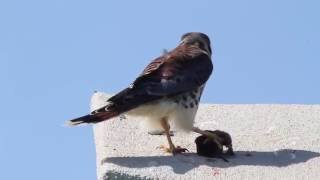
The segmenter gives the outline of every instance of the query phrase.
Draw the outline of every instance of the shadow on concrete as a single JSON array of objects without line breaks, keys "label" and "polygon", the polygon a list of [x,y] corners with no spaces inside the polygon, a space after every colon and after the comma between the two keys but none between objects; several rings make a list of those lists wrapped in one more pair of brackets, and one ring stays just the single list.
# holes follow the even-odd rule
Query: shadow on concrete
[{"label": "shadow on concrete", "polygon": [[112,157],[106,158],[102,160],[101,164],[108,163],[112,163],[121,166],[127,167],[142,168],[153,167],[168,166],[172,167],[173,171],[178,174],[184,174],[192,169],[203,165],[211,167],[226,168],[237,166],[261,166],[284,167],[289,166],[293,164],[303,163],[313,158],[320,156],[320,153],[309,151],[303,150],[285,149],[280,150],[268,152],[250,151],[235,151],[236,155],[232,157],[228,158],[229,162],[224,162],[223,160],[215,158],[208,158],[199,156],[195,153],[186,153],[181,155],[171,156],[151,156],[129,157]]}]

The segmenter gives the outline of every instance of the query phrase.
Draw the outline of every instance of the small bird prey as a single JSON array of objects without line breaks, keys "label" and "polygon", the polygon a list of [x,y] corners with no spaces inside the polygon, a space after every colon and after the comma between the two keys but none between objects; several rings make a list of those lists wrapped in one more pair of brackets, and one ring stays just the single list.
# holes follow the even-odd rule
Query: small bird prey
[{"label": "small bird prey", "polygon": [[169,145],[166,150],[174,154],[186,151],[186,149],[174,145],[170,136],[170,128],[169,121],[173,121],[177,126],[184,130],[196,132],[211,138],[221,147],[218,136],[212,133],[200,129],[194,126],[194,121],[203,89],[213,70],[213,65],[211,60],[212,50],[211,50],[209,37],[205,34],[198,32],[190,32],[183,35],[179,44],[176,48],[171,51],[165,53],[152,61],[134,81],[131,85],[118,93],[107,100],[108,104],[101,108],[94,111],[89,114],[72,120],[67,123],[70,125],[78,125],[84,123],[96,123],[107,120],[125,113],[129,115],[142,116],[159,125],[164,129]]},{"label": "small bird prey", "polygon": [[227,148],[227,151],[224,151],[223,148],[218,147],[218,146],[215,141],[213,141],[209,138],[203,135],[200,136],[195,139],[195,142],[197,146],[197,154],[208,157],[217,157],[221,158],[225,161],[228,162],[228,160],[224,158],[223,154],[224,155],[230,155],[230,156],[234,155],[233,149],[232,146],[232,139],[230,135],[226,132],[218,130],[213,131],[207,130],[206,131],[214,134],[221,138],[219,143]]}]

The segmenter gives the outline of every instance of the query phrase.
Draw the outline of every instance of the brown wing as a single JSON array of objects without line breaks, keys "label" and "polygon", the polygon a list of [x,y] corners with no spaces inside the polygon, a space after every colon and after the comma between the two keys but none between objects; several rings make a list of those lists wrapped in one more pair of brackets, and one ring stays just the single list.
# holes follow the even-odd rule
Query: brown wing
[{"label": "brown wing", "polygon": [[212,72],[213,68],[212,62],[209,56],[203,51],[195,47],[182,46],[178,48],[166,55],[161,58],[155,60],[148,65],[141,76],[137,78],[133,84],[133,86],[143,86],[146,90],[147,94],[151,95],[164,96],[169,96],[189,91],[194,89],[205,83],[208,79]]},{"label": "brown wing", "polygon": [[165,97],[172,96],[189,91],[193,90],[206,82],[211,74],[212,73],[213,67],[210,57],[203,51],[195,47],[181,46],[174,50],[154,60],[146,67],[141,75],[135,80],[130,88],[127,88],[109,99],[112,104],[109,108],[120,112],[124,112],[146,103]]}]

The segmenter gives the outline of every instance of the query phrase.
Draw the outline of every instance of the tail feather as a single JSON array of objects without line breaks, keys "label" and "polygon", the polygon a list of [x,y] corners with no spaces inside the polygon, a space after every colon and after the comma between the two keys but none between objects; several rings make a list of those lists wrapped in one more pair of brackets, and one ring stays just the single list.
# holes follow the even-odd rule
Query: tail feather
[{"label": "tail feather", "polygon": [[74,126],[85,123],[97,123],[102,121],[107,120],[118,115],[118,113],[110,111],[105,111],[103,112],[98,112],[94,114],[90,114],[74,119],[71,120],[66,122],[67,125],[70,126]]},{"label": "tail feather", "polygon": [[144,91],[146,90],[145,89],[140,87],[141,88],[127,88],[123,90],[117,94],[108,99],[107,102],[108,104],[98,109],[93,111],[93,113],[74,119],[71,120],[66,123],[68,125],[73,126],[85,123],[97,123],[111,118],[117,116],[122,113],[126,112],[143,104],[146,103],[153,101],[160,98],[162,96],[158,96],[150,95]]}]

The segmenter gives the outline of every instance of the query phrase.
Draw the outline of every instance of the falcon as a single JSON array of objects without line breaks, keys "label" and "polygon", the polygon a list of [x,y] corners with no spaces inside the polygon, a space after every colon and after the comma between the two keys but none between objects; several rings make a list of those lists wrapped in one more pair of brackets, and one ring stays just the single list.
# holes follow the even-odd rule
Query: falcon
[{"label": "falcon", "polygon": [[185,152],[186,149],[174,145],[170,136],[170,128],[169,121],[173,122],[181,129],[189,132],[192,131],[206,136],[214,140],[221,147],[218,136],[207,131],[204,131],[193,125],[201,96],[206,83],[213,71],[213,64],[211,60],[212,51],[210,45],[210,39],[206,34],[198,32],[190,32],[183,35],[178,46],[170,51],[153,60],[134,81],[131,85],[118,93],[107,100],[107,105],[94,111],[89,114],[69,121],[68,125],[78,125],[84,123],[96,123],[104,121],[123,114],[144,117],[162,127],[165,133],[169,146],[166,150],[174,154]]}]

